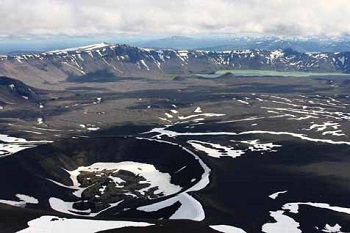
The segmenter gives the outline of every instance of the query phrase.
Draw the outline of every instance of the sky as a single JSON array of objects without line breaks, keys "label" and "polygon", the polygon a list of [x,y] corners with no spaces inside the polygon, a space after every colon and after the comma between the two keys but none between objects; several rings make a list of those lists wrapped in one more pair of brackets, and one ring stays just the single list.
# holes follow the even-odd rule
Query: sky
[{"label": "sky", "polygon": [[34,40],[38,38],[92,38],[120,36],[133,38],[139,36],[166,35],[187,35],[248,33],[260,35],[295,36],[308,36],[315,35],[338,36],[350,33],[350,7],[349,0],[30,0],[26,1],[20,0],[0,0],[0,12],[1,16],[0,31],[0,40],[10,41],[14,39],[27,40]]}]

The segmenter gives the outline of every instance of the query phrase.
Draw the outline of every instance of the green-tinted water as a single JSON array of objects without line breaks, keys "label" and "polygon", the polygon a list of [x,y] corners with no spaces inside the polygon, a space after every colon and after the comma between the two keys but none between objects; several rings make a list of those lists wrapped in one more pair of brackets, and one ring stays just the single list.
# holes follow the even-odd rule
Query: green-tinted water
[{"label": "green-tinted water", "polygon": [[208,78],[217,78],[227,73],[230,73],[237,76],[254,77],[268,76],[281,77],[299,77],[320,76],[349,76],[348,74],[338,73],[335,72],[331,73],[310,72],[303,72],[291,71],[289,72],[277,71],[257,70],[222,70],[218,71],[214,74],[198,74],[199,77]]}]

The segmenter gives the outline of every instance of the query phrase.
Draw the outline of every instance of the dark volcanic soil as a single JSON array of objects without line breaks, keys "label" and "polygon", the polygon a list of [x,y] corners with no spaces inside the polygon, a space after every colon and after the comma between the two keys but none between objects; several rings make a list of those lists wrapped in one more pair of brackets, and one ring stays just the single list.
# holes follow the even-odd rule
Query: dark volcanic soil
[{"label": "dark volcanic soil", "polygon": [[[145,221],[156,225],[143,228],[124,228],[105,232],[216,232],[208,226],[227,225],[243,229],[247,232],[261,232],[264,227],[292,222],[297,224],[283,225],[304,232],[322,232],[327,224],[331,226],[338,224],[343,232],[350,232],[350,218],[347,212],[350,207],[350,156],[350,116],[349,77],[317,77],[303,78],[255,77],[245,78],[226,75],[217,79],[202,79],[194,77],[171,77],[130,80],[126,79],[105,83],[60,83],[49,92],[36,90],[38,102],[19,98],[16,104],[1,104],[0,117],[1,133],[31,140],[53,140],[54,142],[23,151],[0,159],[1,200],[15,200],[15,194],[26,194],[39,199],[39,204],[28,204],[25,209],[0,204],[0,231],[9,232],[26,228],[28,221],[44,215],[75,218],[82,218],[52,210],[48,200],[53,197],[74,203],[76,209],[83,211],[94,205],[95,213],[117,200],[128,200],[121,205],[97,215],[96,219]],[[200,189],[189,192],[189,198],[183,203],[176,201],[159,210],[145,213],[136,209],[141,206],[157,203],[172,197],[178,197],[179,193],[168,196],[157,195],[153,189],[146,196],[138,195],[130,199],[125,198],[125,193],[137,193],[142,187],[142,177],[123,171],[114,176],[128,181],[123,189],[110,187],[107,177],[113,172],[109,171],[98,174],[85,173],[79,177],[84,187],[94,184],[80,199],[73,195],[71,190],[53,183],[49,178],[66,186],[73,185],[68,172],[99,162],[117,162],[129,161],[151,164],[161,172],[170,174],[172,183],[182,187],[181,194],[200,180],[204,170],[198,159],[177,145],[183,146],[197,155],[210,170],[209,183]],[[188,221],[166,220],[184,206],[190,207],[184,216],[205,214],[203,221]],[[104,185],[108,195],[96,201],[93,197]],[[9,101],[11,92],[0,95],[0,101]],[[299,203],[297,213],[285,205]],[[274,199],[268,196],[281,191],[287,191]],[[191,208],[198,203],[203,208]],[[0,145],[13,144],[0,141]]]}]

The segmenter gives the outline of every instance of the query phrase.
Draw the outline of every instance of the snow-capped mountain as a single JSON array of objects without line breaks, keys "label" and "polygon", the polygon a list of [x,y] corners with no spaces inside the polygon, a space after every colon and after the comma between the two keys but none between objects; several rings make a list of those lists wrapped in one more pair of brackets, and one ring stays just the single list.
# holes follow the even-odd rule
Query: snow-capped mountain
[{"label": "snow-capped mountain", "polygon": [[102,71],[117,77],[150,76],[165,74],[186,74],[207,73],[222,69],[257,69],[264,70],[297,71],[338,72],[342,72],[346,73],[350,72],[350,53],[346,52],[328,53],[301,53],[291,49],[267,51],[261,50],[250,50],[214,51],[161,49],[162,50],[133,47],[126,45],[102,43],[83,47],[52,51],[38,54],[26,54],[11,56],[0,56],[0,75],[11,77],[15,77],[23,81],[30,79],[32,83],[43,83],[41,82],[53,83],[64,81],[69,77],[80,77]]},{"label": "snow-capped mountain", "polygon": [[293,49],[302,52],[341,52],[350,51],[350,38],[345,36],[335,37],[324,37],[314,36],[304,37],[300,36],[296,37],[290,36],[263,36],[241,35],[220,35],[222,36],[215,35],[213,36],[208,36],[198,37],[194,36],[190,37],[186,36],[175,36],[151,40],[134,42],[133,45],[140,47],[165,48],[171,48],[181,50],[187,49],[210,50],[218,51],[233,50],[256,49],[272,51],[272,50],[292,48]]}]

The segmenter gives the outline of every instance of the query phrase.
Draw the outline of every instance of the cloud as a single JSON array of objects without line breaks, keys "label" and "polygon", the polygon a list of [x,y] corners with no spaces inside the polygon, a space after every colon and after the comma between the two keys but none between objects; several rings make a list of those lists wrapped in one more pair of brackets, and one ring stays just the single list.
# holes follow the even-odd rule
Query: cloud
[{"label": "cloud", "polygon": [[0,0],[0,13],[2,17],[0,27],[0,37],[13,36],[88,36],[126,34],[176,34],[180,35],[210,33],[264,33],[280,35],[342,35],[350,32],[350,22],[346,19],[350,12],[350,7],[347,0],[214,0],[99,0],[33,0],[29,1],[17,0]]}]

